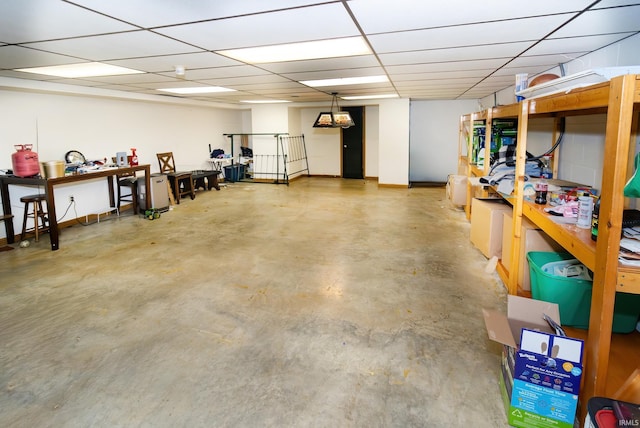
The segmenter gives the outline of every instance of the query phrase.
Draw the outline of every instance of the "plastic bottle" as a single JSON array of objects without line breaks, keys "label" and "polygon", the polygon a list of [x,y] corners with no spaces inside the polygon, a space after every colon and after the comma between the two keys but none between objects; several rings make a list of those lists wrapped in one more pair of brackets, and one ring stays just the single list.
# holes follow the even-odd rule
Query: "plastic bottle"
[{"label": "plastic bottle", "polygon": [[544,178],[540,178],[536,184],[535,185],[536,196],[535,201],[536,204],[541,204],[543,205],[547,203],[547,198],[548,186],[546,181]]},{"label": "plastic bottle", "polygon": [[600,197],[599,197],[596,202],[593,208],[592,214],[591,229],[591,239],[595,241],[597,240],[598,234],[598,221],[599,217],[600,201]]}]

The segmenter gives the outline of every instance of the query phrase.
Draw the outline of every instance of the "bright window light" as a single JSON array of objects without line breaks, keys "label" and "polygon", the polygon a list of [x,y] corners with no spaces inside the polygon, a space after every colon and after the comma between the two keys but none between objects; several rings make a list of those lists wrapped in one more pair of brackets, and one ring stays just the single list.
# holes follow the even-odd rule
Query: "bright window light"
[{"label": "bright window light", "polygon": [[157,90],[161,91],[179,94],[195,94],[212,93],[231,92],[236,90],[217,86],[208,86],[204,87],[189,87],[167,88],[162,88]]},{"label": "bright window light", "polygon": [[243,103],[258,104],[262,104],[281,103],[288,103],[292,101],[284,100],[242,100],[239,102]]},{"label": "bright window light", "polygon": [[40,67],[17,69],[15,71],[47,75],[66,78],[73,78],[92,77],[117,75],[138,74],[146,72],[97,62],[88,63],[73,64],[54,66]]},{"label": "bright window light", "polygon": [[241,61],[252,64],[303,60],[327,58],[353,56],[371,54],[371,50],[362,37],[351,37],[347,38],[313,41],[269,46],[216,51],[216,53]]},{"label": "bright window light", "polygon": [[351,85],[373,83],[379,83],[388,82],[388,77],[384,75],[380,75],[378,76],[368,76],[360,77],[342,78],[330,79],[316,80],[300,81],[299,83],[312,87],[336,86],[345,85]]},{"label": "bright window light", "polygon": [[347,100],[360,100],[377,99],[396,98],[399,96],[396,94],[382,94],[378,95],[374,95],[352,96],[347,96],[341,97],[342,99]]}]

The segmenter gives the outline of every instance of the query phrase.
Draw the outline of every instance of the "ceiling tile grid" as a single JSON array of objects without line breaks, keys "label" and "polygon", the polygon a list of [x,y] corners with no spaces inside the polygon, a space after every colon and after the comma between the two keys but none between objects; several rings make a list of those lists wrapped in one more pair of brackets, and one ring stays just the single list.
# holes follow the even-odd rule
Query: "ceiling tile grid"
[{"label": "ceiling tile grid", "polygon": [[[410,99],[454,99],[479,98],[513,85],[515,73],[541,73],[640,33],[640,1],[608,0],[544,0],[524,3],[511,0],[451,0],[439,3],[411,0],[246,0],[240,2],[205,0],[160,1],[152,0],[4,0],[0,4],[0,77],[36,80],[136,93],[161,94],[160,89],[175,87],[222,86],[235,91],[214,94],[162,95],[233,104],[248,100],[283,100],[297,102],[326,102],[334,91],[341,96],[394,94]],[[337,39],[361,36],[371,53],[344,57],[339,56],[260,63],[243,62],[224,55],[218,51]],[[17,71],[26,68],[86,63],[99,62],[137,70],[144,73],[101,77],[63,78]],[[311,87],[299,82],[305,80],[351,78],[361,76],[386,76],[389,82]],[[185,67],[184,76],[176,73],[176,67]]]}]

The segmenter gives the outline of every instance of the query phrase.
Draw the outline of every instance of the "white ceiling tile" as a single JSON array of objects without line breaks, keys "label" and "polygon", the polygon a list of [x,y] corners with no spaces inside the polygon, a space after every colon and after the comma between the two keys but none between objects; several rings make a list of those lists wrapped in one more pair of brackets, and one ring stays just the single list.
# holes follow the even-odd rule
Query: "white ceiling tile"
[{"label": "white ceiling tile", "polygon": [[[393,82],[405,80],[436,79],[452,79],[473,77],[476,78],[481,78],[491,73],[495,70],[493,69],[463,70],[456,70],[452,69],[447,71],[433,72],[411,72],[395,74],[390,75]],[[401,71],[404,67],[398,67]],[[409,66],[413,69],[415,67]]]},{"label": "white ceiling tile", "polygon": [[[57,82],[68,85],[93,86],[119,91],[159,94],[158,86],[219,85],[239,90],[230,95],[187,96],[192,99],[237,104],[240,97],[274,97],[303,102],[330,100],[329,92],[364,95],[383,92],[396,92],[408,98],[463,98],[489,95],[498,88],[512,86],[516,73],[525,72],[533,75],[558,68],[559,64],[595,51],[630,34],[623,29],[636,30],[638,7],[616,7],[630,3],[623,0],[603,0],[594,4],[594,11],[586,13],[547,40],[541,40],[589,5],[593,0],[540,1],[524,3],[511,0],[487,0],[483,2],[452,0],[443,4],[416,0],[268,0],[216,1],[188,0],[2,0],[0,4],[0,76]],[[358,35],[366,37],[376,51],[371,55],[250,66],[206,50],[324,39]],[[60,79],[43,75],[20,73],[6,69],[82,62],[101,61],[143,71],[147,74],[83,79]],[[386,75],[391,79],[391,83],[315,89],[302,86],[297,80],[378,75]],[[588,36],[572,39],[560,35],[564,32],[585,29]],[[182,79],[174,74],[177,64],[186,67],[186,74]],[[640,40],[639,34],[622,42],[631,46]],[[172,36],[168,37],[152,32],[153,27]],[[32,42],[24,45],[6,45],[13,41]],[[614,62],[618,59],[609,53],[605,58]],[[596,29],[608,35],[596,36]]]},{"label": "white ceiling tile", "polygon": [[351,0],[349,5],[365,32],[373,33],[456,25],[535,16],[568,12],[579,12],[593,2],[589,0],[564,0],[560,2],[547,1],[527,2],[508,0],[487,0],[483,1],[451,0],[444,2],[405,0],[394,0],[391,6],[388,0]]},{"label": "white ceiling tile", "polygon": [[629,0],[601,0],[591,9],[598,9],[612,7],[631,5],[636,5],[640,4],[640,2],[636,0],[635,1]]},{"label": "white ceiling tile", "polygon": [[406,52],[381,54],[379,56],[383,65],[397,65],[415,63],[444,62],[447,61],[459,61],[478,60],[490,58],[510,58],[519,54],[531,46],[533,42],[519,42],[515,43],[505,43],[482,46],[464,47],[458,47],[442,49],[423,50]]},{"label": "white ceiling tile", "polygon": [[28,46],[35,48],[58,53],[62,53],[93,61],[100,61],[114,59],[185,53],[198,51],[198,49],[183,43],[146,31],[137,31],[135,32],[104,35],[29,44]]},{"label": "white ceiling tile", "polygon": [[274,73],[282,74],[303,72],[316,71],[324,71],[340,69],[361,68],[380,66],[374,55],[363,55],[363,56],[309,60],[305,61],[297,61],[273,63],[259,64],[259,67]]},{"label": "white ceiling tile", "polygon": [[575,37],[563,38],[556,38],[544,40],[523,54],[527,56],[536,55],[545,55],[561,53],[584,52],[588,51],[594,46],[605,46],[615,42],[621,39],[629,36],[629,33],[615,34]]},{"label": "white ceiling tile", "polygon": [[471,70],[487,70],[499,68],[507,62],[504,58],[499,58],[497,59],[491,59],[472,61],[448,62],[421,64],[394,66],[385,67],[389,74],[415,73],[446,72],[452,70],[460,71]]},{"label": "white ceiling tile", "polygon": [[283,73],[282,75],[295,81],[323,79],[342,78],[353,77],[376,76],[385,74],[384,70],[380,67],[370,67],[368,68],[357,69],[335,70],[317,71],[298,73]]},{"label": "white ceiling tile", "polygon": [[41,51],[39,50],[10,45],[0,47],[0,68],[9,69],[23,68],[69,64],[82,62],[81,60],[67,56]]},{"label": "white ceiling tile", "polygon": [[164,1],[160,6],[158,0],[138,0],[134,1],[126,0],[71,0],[75,3],[111,16],[146,27],[151,27],[222,18],[286,8],[302,6],[317,3],[316,1],[302,0],[278,0],[277,3],[260,0],[225,1],[182,0],[178,1]]},{"label": "white ceiling tile", "polygon": [[529,18],[506,21],[466,25],[462,27],[448,27],[375,35],[368,37],[376,52],[381,53],[416,50],[469,46],[537,40],[549,33],[549,28],[556,28],[570,16],[562,15]]},{"label": "white ceiling tile", "polygon": [[507,69],[517,67],[540,66],[545,66],[550,67],[569,62],[580,57],[584,52],[569,52],[562,54],[558,54],[534,56],[523,56],[515,59],[504,67]]},{"label": "white ceiling tile", "polygon": [[41,0],[2,0],[0,4],[0,40],[7,43],[23,43],[33,41],[38,41],[105,33],[134,30],[136,28],[128,24],[100,15],[61,1]]},{"label": "white ceiling tile", "polygon": [[242,65],[242,63],[211,52],[201,52],[197,53],[170,55],[119,60],[103,61],[111,64],[148,72],[165,72],[175,70],[175,66],[180,65],[184,66],[187,72],[196,69],[229,66]]},{"label": "white ceiling tile", "polygon": [[640,5],[634,6],[588,11],[566,25],[556,32],[551,35],[552,38],[577,36],[640,31]]},{"label": "white ceiling tile", "polygon": [[[253,76],[260,75],[266,76],[271,74],[252,66],[248,65],[239,65],[241,66],[220,67],[214,68],[187,70],[185,72],[185,79],[190,80],[196,80],[209,79],[233,77]],[[167,73],[159,73],[166,75],[173,76],[176,74],[172,71]]]},{"label": "white ceiling tile", "polygon": [[156,31],[185,41],[209,50],[218,50],[269,45],[305,41],[355,36],[359,35],[358,29],[342,5],[337,3],[305,8],[288,10],[280,12],[252,15],[207,22],[162,28]]}]

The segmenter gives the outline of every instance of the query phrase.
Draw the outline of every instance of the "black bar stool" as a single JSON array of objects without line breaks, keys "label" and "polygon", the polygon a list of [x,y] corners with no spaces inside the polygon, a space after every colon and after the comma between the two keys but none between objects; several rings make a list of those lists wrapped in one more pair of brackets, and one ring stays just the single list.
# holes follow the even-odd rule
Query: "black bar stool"
[{"label": "black bar stool", "polygon": [[[33,231],[35,234],[35,241],[38,241],[39,237],[39,233],[43,233],[49,231],[49,227],[47,215],[43,207],[42,201],[46,201],[46,194],[35,194],[21,197],[19,200],[25,204],[24,209],[23,224],[21,236],[20,240],[24,240],[26,233]],[[27,218],[33,218],[34,224],[33,229],[27,229]],[[32,210],[30,212],[30,206],[32,206]]]}]

